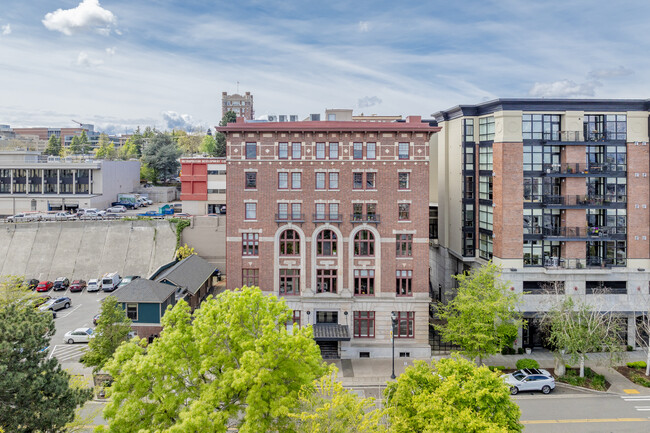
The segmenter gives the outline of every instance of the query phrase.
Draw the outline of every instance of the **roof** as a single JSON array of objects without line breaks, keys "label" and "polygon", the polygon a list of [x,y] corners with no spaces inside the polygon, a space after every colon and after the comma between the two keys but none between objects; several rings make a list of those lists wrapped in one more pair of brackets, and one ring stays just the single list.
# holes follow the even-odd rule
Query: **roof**
[{"label": "roof", "polygon": [[161,271],[154,277],[156,281],[161,282],[167,281],[176,286],[184,288],[194,295],[207,279],[212,276],[216,267],[197,255],[193,254],[186,258]]},{"label": "roof", "polygon": [[175,292],[176,288],[170,285],[142,278],[138,278],[116,290],[113,294],[119,302],[163,303]]},{"label": "roof", "polygon": [[324,324],[322,323],[320,324],[314,324],[313,327],[314,336],[314,340],[319,341],[349,341],[350,339],[349,329],[347,325],[332,324],[328,323]]},{"label": "roof", "polygon": [[290,131],[294,132],[313,131],[330,131],[335,132],[358,131],[383,131],[406,132],[423,132],[434,133],[440,131],[441,127],[430,126],[428,122],[422,122],[420,116],[411,116],[404,122],[370,122],[348,121],[309,121],[248,123],[240,122],[238,117],[238,122],[229,123],[223,127],[215,127],[218,131],[223,133],[243,131],[251,132],[256,131]]}]

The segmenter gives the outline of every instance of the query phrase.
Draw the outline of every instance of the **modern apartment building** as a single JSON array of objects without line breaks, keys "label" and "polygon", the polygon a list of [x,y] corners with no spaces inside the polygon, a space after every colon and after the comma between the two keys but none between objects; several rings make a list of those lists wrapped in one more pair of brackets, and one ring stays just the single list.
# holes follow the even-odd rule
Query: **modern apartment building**
[{"label": "modern apartment building", "polygon": [[219,213],[222,206],[226,204],[226,159],[214,157],[198,157],[194,158],[181,158],[181,173],[180,177],[181,183],[181,194],[180,198],[182,202],[183,211],[192,215],[201,215]]},{"label": "modern apartment building", "polygon": [[237,117],[242,117],[247,120],[254,120],[254,113],[253,96],[250,92],[246,92],[244,95],[236,94],[227,95],[229,94],[226,92],[222,92],[222,118],[228,111],[232,111],[236,113]]},{"label": "modern apartment building", "polygon": [[226,193],[228,206],[226,237],[228,290],[245,285],[254,286],[284,299],[293,311],[293,326],[313,325],[315,337],[325,357],[391,357],[392,312],[395,317],[395,357],[430,357],[429,332],[429,246],[428,231],[429,139],[438,129],[414,116],[400,123],[376,123],[345,121],[321,121],[248,123],[241,119],[217,129],[227,135],[227,171]]},{"label": "modern apartment building", "polygon": [[442,130],[432,141],[437,162],[430,167],[437,193],[432,193],[430,201],[438,204],[440,248],[432,249],[433,280],[442,287],[452,287],[451,275],[491,260],[503,267],[503,279],[509,281],[514,293],[523,293],[525,317],[530,318],[529,325],[518,341],[526,347],[543,344],[533,316],[546,308],[543,295],[550,286],[593,303],[599,302],[619,313],[628,326],[628,344],[634,345],[635,312],[648,310],[650,265],[650,187],[649,126],[650,100],[593,100],[499,99],[475,105],[463,105],[433,114]]}]

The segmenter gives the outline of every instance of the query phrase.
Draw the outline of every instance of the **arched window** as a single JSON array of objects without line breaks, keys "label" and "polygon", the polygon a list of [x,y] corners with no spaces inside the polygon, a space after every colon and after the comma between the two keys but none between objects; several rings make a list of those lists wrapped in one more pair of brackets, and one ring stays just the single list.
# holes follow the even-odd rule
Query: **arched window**
[{"label": "arched window", "polygon": [[299,255],[300,253],[300,238],[298,233],[295,230],[289,229],[282,232],[280,236],[280,255],[284,256]]},{"label": "arched window", "polygon": [[374,236],[370,231],[366,230],[360,230],[356,235],[354,239],[354,256],[374,256]]},{"label": "arched window", "polygon": [[317,256],[337,256],[337,237],[335,233],[331,230],[323,230],[318,234],[317,239]]}]

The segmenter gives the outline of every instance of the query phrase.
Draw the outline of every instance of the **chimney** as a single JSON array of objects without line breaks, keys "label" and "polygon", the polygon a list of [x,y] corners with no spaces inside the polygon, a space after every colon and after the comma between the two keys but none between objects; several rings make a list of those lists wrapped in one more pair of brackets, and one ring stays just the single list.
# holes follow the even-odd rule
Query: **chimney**
[{"label": "chimney", "polygon": [[244,117],[237,117],[236,119],[236,123],[245,123],[245,121]]},{"label": "chimney", "polygon": [[406,122],[409,123],[421,123],[421,116],[408,116]]}]

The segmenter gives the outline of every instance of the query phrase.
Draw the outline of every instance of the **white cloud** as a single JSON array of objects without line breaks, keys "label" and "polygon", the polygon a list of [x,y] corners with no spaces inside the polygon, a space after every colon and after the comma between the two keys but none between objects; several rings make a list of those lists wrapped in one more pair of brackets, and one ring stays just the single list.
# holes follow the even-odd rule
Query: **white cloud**
[{"label": "white cloud", "polygon": [[12,30],[10,24],[7,24],[0,27],[1,31],[1,34],[4,36],[11,34]]},{"label": "white cloud", "polygon": [[162,115],[165,125],[167,129],[172,129],[190,131],[194,130],[198,125],[193,122],[192,116],[185,114],[180,114],[176,112],[172,111],[166,111],[162,113]]},{"label": "white cloud", "polygon": [[83,0],[77,7],[65,10],[61,9],[46,14],[42,22],[47,29],[54,31],[58,31],[69,36],[78,31],[89,29],[94,29],[102,34],[106,35],[110,33],[111,26],[116,24],[116,16],[110,11],[101,7],[99,0]]},{"label": "white cloud", "polygon": [[382,101],[379,97],[375,96],[366,96],[364,97],[359,99],[357,103],[358,108],[365,108],[370,107],[381,104],[383,102]]},{"label": "white cloud", "polygon": [[606,79],[619,77],[626,76],[634,74],[634,71],[624,67],[622,65],[616,68],[607,68],[595,69],[589,72],[589,77],[596,79]]},{"label": "white cloud", "polygon": [[529,92],[529,95],[535,97],[565,97],[569,98],[582,97],[593,97],[595,94],[595,88],[601,84],[599,82],[593,81],[582,83],[579,84],[571,80],[558,80],[560,81],[542,83],[538,82],[533,85]]},{"label": "white cloud", "polygon": [[105,49],[106,53],[110,55],[114,55],[116,51],[116,47],[109,47]]},{"label": "white cloud", "polygon": [[80,52],[77,58],[76,63],[78,66],[89,67],[95,67],[100,65],[103,64],[103,61],[99,59],[95,59],[91,58],[90,57],[87,53],[82,51],[83,52]]},{"label": "white cloud", "polygon": [[359,33],[360,32],[368,32],[370,29],[370,23],[367,21],[360,21],[358,24]]}]

